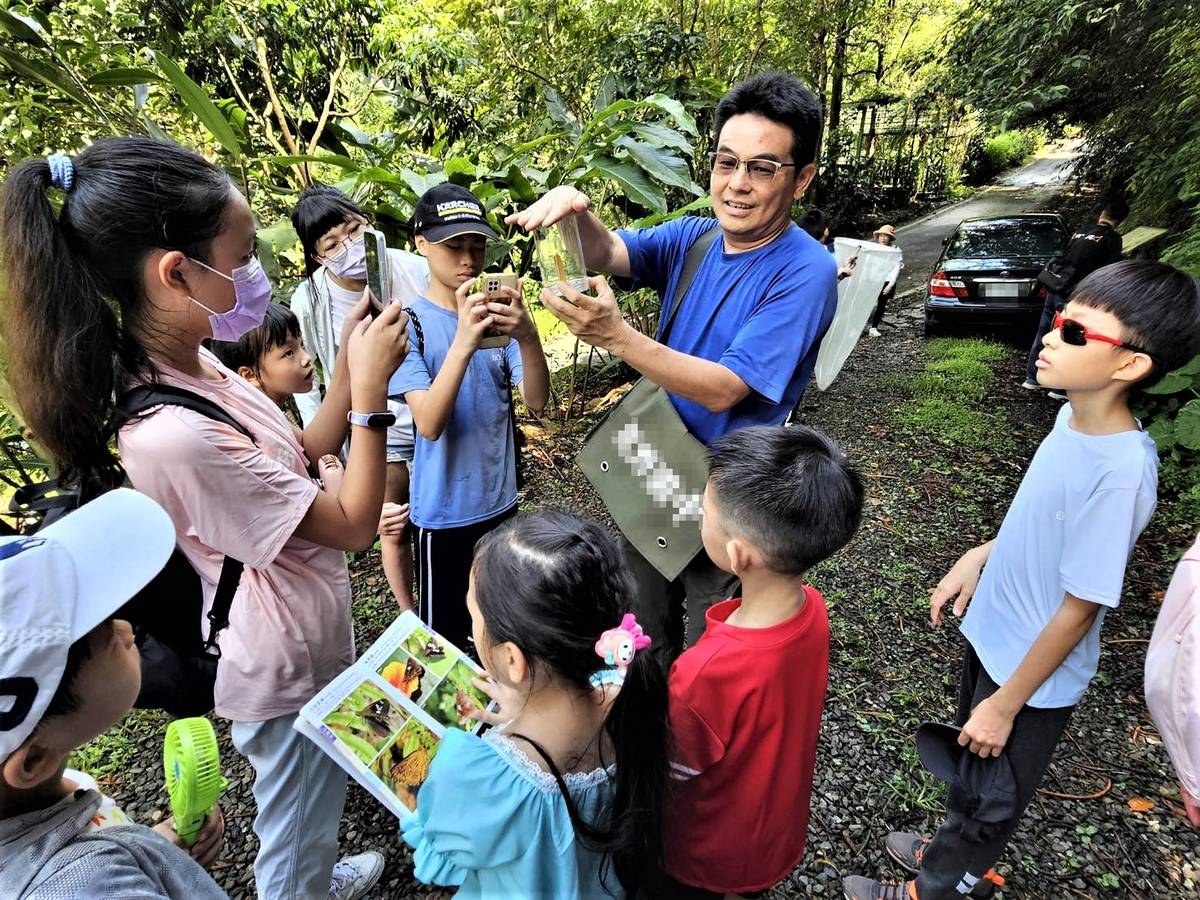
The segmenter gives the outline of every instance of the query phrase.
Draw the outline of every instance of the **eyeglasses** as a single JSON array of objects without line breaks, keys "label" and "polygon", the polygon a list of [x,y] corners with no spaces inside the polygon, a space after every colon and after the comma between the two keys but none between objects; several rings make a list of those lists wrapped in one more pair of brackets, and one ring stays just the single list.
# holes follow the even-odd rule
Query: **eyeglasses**
[{"label": "eyeglasses", "polygon": [[1073,346],[1086,346],[1089,339],[1110,344],[1117,347],[1153,356],[1149,351],[1139,346],[1097,333],[1086,328],[1083,324],[1071,319],[1066,318],[1059,312],[1054,315],[1053,328],[1060,331],[1063,342]]},{"label": "eyeglasses", "polygon": [[740,166],[744,166],[750,180],[754,183],[764,184],[772,182],[781,169],[787,167],[795,167],[796,163],[782,163],[771,159],[757,158],[742,160],[734,154],[720,152],[710,152],[708,156],[713,173],[725,176],[732,176]]}]

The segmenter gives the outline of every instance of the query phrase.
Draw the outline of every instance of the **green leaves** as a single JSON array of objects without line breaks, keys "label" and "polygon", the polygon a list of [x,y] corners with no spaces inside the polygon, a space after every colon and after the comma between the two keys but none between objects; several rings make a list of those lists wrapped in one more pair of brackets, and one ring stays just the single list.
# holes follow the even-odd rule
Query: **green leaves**
[{"label": "green leaves", "polygon": [[236,133],[230,123],[210,99],[205,91],[183,72],[181,68],[171,59],[165,55],[151,51],[150,55],[158,65],[179,94],[187,108],[204,126],[232,157],[235,162],[240,161],[242,152]]},{"label": "green leaves", "polygon": [[0,27],[16,40],[45,49],[50,47],[40,33],[35,23],[31,25],[27,21],[7,10],[0,10]]},{"label": "green leaves", "polygon": [[79,85],[64,71],[56,65],[51,65],[25,55],[7,47],[0,47],[0,60],[17,74],[38,82],[50,88],[82,105],[91,105],[91,100]]},{"label": "green leaves", "polygon": [[662,149],[622,136],[614,142],[614,146],[623,148],[635,162],[651,176],[665,184],[687,190],[697,195],[703,194],[704,190],[693,182],[686,163],[679,157]]},{"label": "green leaves", "polygon": [[131,86],[159,82],[163,79],[159,73],[148,69],[138,68],[113,68],[95,74],[87,78],[88,85],[95,87],[122,86]]},{"label": "green leaves", "polygon": [[1193,451],[1200,451],[1200,399],[1193,399],[1181,408],[1175,419],[1174,428],[1174,438],[1182,446]]},{"label": "green leaves", "polygon": [[661,189],[651,181],[640,167],[629,161],[616,159],[610,156],[597,156],[590,161],[591,167],[616,182],[630,199],[639,204],[657,212],[666,212],[666,199]]},{"label": "green leaves", "polygon": [[673,118],[684,131],[691,135],[698,136],[698,131],[694,120],[680,101],[662,94],[655,94],[646,99],[646,102],[661,109]]}]

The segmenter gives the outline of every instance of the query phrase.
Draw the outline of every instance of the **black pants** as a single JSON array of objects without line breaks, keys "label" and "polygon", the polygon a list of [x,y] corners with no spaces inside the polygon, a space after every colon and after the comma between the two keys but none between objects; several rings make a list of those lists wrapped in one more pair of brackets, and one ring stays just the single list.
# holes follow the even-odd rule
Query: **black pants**
[{"label": "black pants", "polygon": [[428,626],[457,647],[467,649],[472,630],[466,599],[475,546],[478,541],[516,513],[516,507],[488,520],[457,528],[431,529],[416,527],[415,532],[417,549],[416,562],[419,615]]},{"label": "black pants", "polygon": [[[1016,828],[1025,809],[1032,800],[1072,714],[1074,706],[1044,709],[1025,705],[1016,716],[1005,751],[1013,770],[1017,788],[1017,810],[1011,820],[996,828],[991,838],[983,843],[968,842],[959,831],[966,814],[965,799],[955,787],[951,789],[947,806],[947,817],[924,852],[917,881],[918,900],[960,900],[980,877],[996,864]],[[973,648],[966,643],[966,654],[961,675],[956,723],[961,726],[966,723],[974,706],[999,689],[983,668]]]},{"label": "black pants", "polygon": [[1065,304],[1064,298],[1057,294],[1049,293],[1046,298],[1036,334],[1027,357],[1026,374],[1027,381],[1037,384],[1037,369],[1035,363],[1042,349],[1042,341],[1044,337],[1052,328],[1055,314],[1061,310]]},{"label": "black pants", "polygon": [[670,582],[640,554],[626,538],[621,539],[637,589],[633,607],[639,623],[654,642],[652,646],[666,667],[682,652],[685,637],[684,611],[687,615],[686,639],[689,646],[698,641],[705,628],[705,613],[713,604],[737,595],[740,591],[740,582],[736,577],[717,568],[702,549],[677,578]]},{"label": "black pants", "polygon": [[894,298],[895,294],[896,286],[892,285],[885,291],[881,291],[874,310],[869,321],[870,327],[877,328],[882,321],[889,301]]}]

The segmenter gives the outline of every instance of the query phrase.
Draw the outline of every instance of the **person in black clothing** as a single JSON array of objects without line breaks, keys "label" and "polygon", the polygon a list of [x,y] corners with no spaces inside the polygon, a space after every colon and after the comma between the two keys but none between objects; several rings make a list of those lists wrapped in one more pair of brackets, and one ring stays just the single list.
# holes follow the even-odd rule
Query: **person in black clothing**
[{"label": "person in black clothing", "polygon": [[[1122,239],[1116,229],[1129,213],[1128,203],[1118,196],[1108,200],[1103,206],[1096,224],[1073,235],[1064,254],[1064,262],[1073,268],[1071,283],[1060,293],[1051,292],[1047,295],[1036,335],[1028,354],[1025,379],[1022,387],[1031,390],[1055,386],[1038,384],[1036,362],[1041,351],[1043,337],[1050,331],[1055,314],[1062,309],[1071,290],[1085,277],[1100,268],[1122,260]],[[1065,398],[1051,389],[1051,395],[1058,399]]]}]

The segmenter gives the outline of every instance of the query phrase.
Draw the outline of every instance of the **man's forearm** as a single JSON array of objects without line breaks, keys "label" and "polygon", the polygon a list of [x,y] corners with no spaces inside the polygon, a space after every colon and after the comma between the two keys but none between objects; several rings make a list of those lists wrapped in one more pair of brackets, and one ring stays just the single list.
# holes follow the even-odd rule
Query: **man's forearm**
[{"label": "man's forearm", "polygon": [[1005,712],[1014,716],[1058,668],[1089,631],[1099,610],[1097,605],[1080,599],[1068,593],[1058,611],[1041,632],[1012,675],[991,699]]},{"label": "man's forearm", "polygon": [[616,233],[608,229],[601,220],[592,213],[588,211],[576,216],[586,267],[590,270],[620,276],[630,275],[627,256],[618,252],[617,243],[623,243]]},{"label": "man's forearm", "polygon": [[748,395],[751,389],[741,378],[723,365],[676,351],[638,332],[631,327],[627,327],[622,339],[609,349],[632,367],[667,391],[697,403],[714,412],[725,412]]}]

